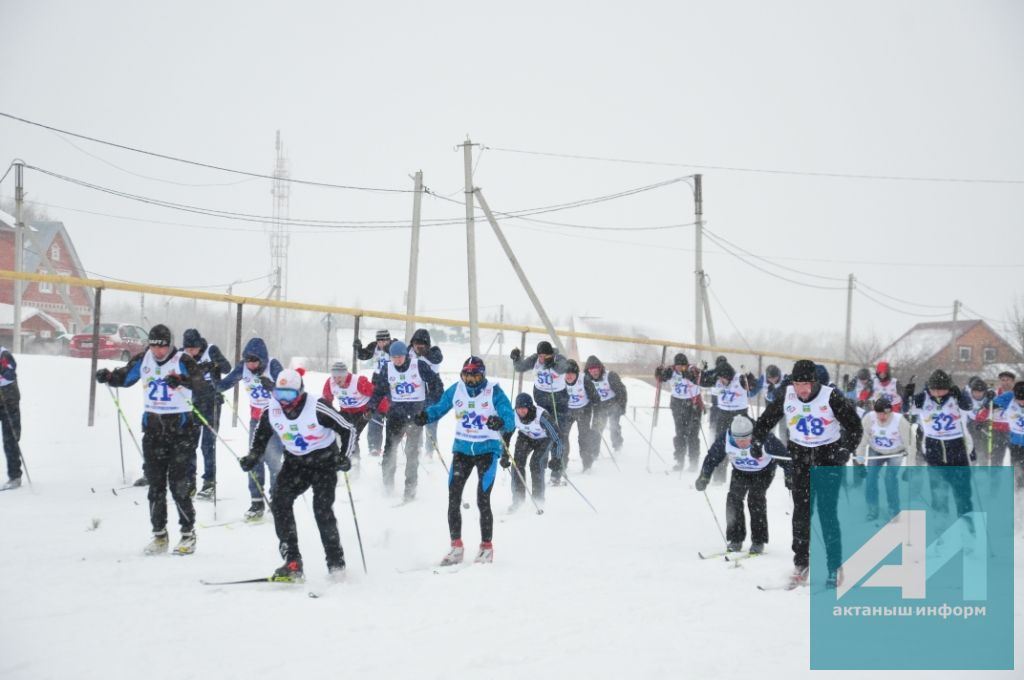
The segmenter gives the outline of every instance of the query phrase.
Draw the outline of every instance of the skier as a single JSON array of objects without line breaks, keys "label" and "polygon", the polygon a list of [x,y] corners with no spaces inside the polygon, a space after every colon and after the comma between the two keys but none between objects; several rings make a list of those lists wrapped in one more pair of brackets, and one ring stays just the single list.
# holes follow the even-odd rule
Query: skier
[{"label": "skier", "polygon": [[894,413],[901,413],[902,409],[902,398],[898,386],[898,381],[892,377],[889,363],[886,361],[879,361],[876,366],[875,374],[873,378],[870,399],[876,401],[881,398],[886,398],[890,403]]},{"label": "skier", "polygon": [[[515,512],[525,499],[526,488],[520,474],[525,477],[528,457],[533,499],[539,506],[543,506],[545,493],[544,470],[545,465],[554,473],[562,470],[563,450],[557,428],[547,412],[530,397],[525,391],[517,396],[515,404],[515,426],[518,431],[514,453],[514,461],[519,473],[512,476],[512,488],[513,502],[509,509],[509,513]],[[499,461],[502,467],[507,468],[512,464],[507,448]]]},{"label": "skier", "polygon": [[480,515],[481,543],[475,561],[479,563],[493,562],[493,513],[489,502],[496,475],[498,461],[503,451],[502,432],[511,434],[515,427],[515,417],[510,401],[498,384],[487,381],[483,359],[471,355],[463,364],[459,382],[448,387],[437,402],[415,416],[414,422],[421,426],[437,421],[454,408],[455,436],[452,448],[453,453],[449,476],[448,524],[451,542],[450,551],[440,563],[445,566],[461,563],[464,557],[464,548],[461,536],[462,524],[461,504],[463,490],[473,470],[478,471],[477,504]]},{"label": "skier", "polygon": [[907,454],[907,448],[912,442],[912,430],[909,422],[901,413],[895,412],[895,408],[884,395],[873,402],[873,409],[863,416],[861,422],[865,436],[861,441],[857,456],[866,467],[865,495],[868,506],[867,521],[877,520],[879,513],[879,478],[882,466],[888,466],[885,481],[887,505],[890,517],[897,515],[900,511],[898,470]]},{"label": "skier", "polygon": [[[971,404],[970,397],[953,384],[951,377],[943,369],[936,369],[929,377],[924,391],[914,394],[915,386],[912,382],[905,386],[904,400],[918,420],[924,439],[924,454],[927,465],[931,468],[929,476],[933,504],[939,511],[948,507],[948,496],[942,488],[942,482],[946,482],[953,491],[958,516],[963,516],[972,511],[969,459],[975,455],[970,436],[964,426],[965,414],[970,412]],[[970,518],[965,518],[969,527],[973,527]]]},{"label": "skier", "polygon": [[[443,360],[443,354],[440,348],[436,346],[431,346],[431,338],[429,332],[421,327],[414,332],[409,344],[409,360],[421,359],[426,361],[433,371],[440,377],[440,366]],[[437,422],[435,421],[427,425],[422,449],[427,457],[431,456],[432,451],[438,447],[437,434]],[[428,407],[441,397],[440,390],[435,396],[435,400],[427,403]]]},{"label": "skier", "polygon": [[357,429],[350,457],[353,466],[353,477],[357,476],[360,466],[359,437],[371,418],[369,402],[373,394],[373,386],[366,377],[349,372],[347,365],[342,361],[337,361],[330,367],[330,375],[324,383],[322,395],[330,404],[337,400],[337,407],[342,416]]},{"label": "skier", "polygon": [[[352,343],[356,351],[357,359],[363,361],[373,359],[373,370],[371,376],[371,383],[375,381],[377,376],[385,367],[390,360],[388,349],[392,341],[389,330],[381,329],[376,332],[375,341],[364,347],[357,337]],[[367,433],[367,441],[371,456],[380,456],[383,448],[383,432],[384,414],[387,409],[387,404],[383,403],[379,411],[371,411],[371,418],[368,424]]]},{"label": "skier", "polygon": [[213,431],[202,425],[195,430],[199,440],[195,444],[201,446],[204,467],[202,487],[196,495],[195,488],[196,465],[194,460],[192,468],[193,492],[197,498],[204,500],[214,499],[216,484],[216,432],[219,428],[222,397],[214,388],[214,383],[220,380],[222,375],[231,370],[231,365],[217,346],[208,344],[197,329],[191,328],[184,331],[182,346],[183,350],[196,361],[204,373],[204,381],[201,387],[194,392],[192,401],[196,409],[213,429]]},{"label": "skier", "polygon": [[[753,434],[752,457],[758,457],[772,429],[779,420],[785,418],[787,423],[791,484],[794,506],[792,524],[794,562],[795,568],[790,582],[793,587],[806,583],[809,561],[810,514],[812,500],[816,503],[827,553],[827,587],[835,588],[839,580],[838,570],[842,560],[841,537],[837,514],[838,491],[842,480],[842,469],[861,440],[863,430],[854,406],[837,389],[819,383],[815,364],[808,360],[800,360],[795,363],[783,397],[771,402],[756,421]],[[821,476],[812,493],[811,482],[811,467],[824,467],[828,473]]]},{"label": "skier", "polygon": [[17,363],[12,353],[5,347],[0,347],[0,411],[3,443],[7,467],[8,481],[0,489],[5,490],[20,488],[22,472],[20,441],[21,428],[20,407],[20,393],[17,381]]},{"label": "skier", "polygon": [[717,438],[709,450],[695,484],[697,491],[705,491],[715,467],[728,457],[734,468],[726,501],[727,539],[726,552],[739,552],[746,537],[746,522],[743,505],[745,497],[750,512],[751,544],[749,551],[751,555],[763,554],[768,538],[768,526],[766,500],[766,492],[773,479],[777,464],[772,455],[786,455],[785,445],[772,435],[768,435],[759,457],[753,457],[751,452],[753,427],[753,422],[743,414],[733,419],[729,430]]},{"label": "skier", "polygon": [[995,400],[995,407],[1003,409],[1010,431],[1009,447],[1011,464],[1014,470],[1015,489],[1018,493],[1024,490],[1024,382],[1016,382],[1011,390],[1000,395]]},{"label": "skier", "polygon": [[683,470],[688,455],[690,472],[697,468],[700,456],[700,445],[701,417],[704,410],[700,387],[697,383],[699,376],[699,371],[695,365],[691,367],[685,354],[676,353],[671,367],[658,367],[655,372],[655,380],[669,384],[671,389],[670,411],[673,418],[675,429],[674,445],[675,471]]},{"label": "skier", "polygon": [[[265,409],[269,405],[274,382],[283,368],[278,360],[270,357],[264,340],[255,336],[247,342],[242,353],[242,361],[220,380],[215,383],[215,389],[219,392],[224,392],[240,382],[249,394],[250,412],[249,435],[250,439]],[[244,516],[247,521],[259,521],[265,513],[264,492],[272,497],[276,479],[282,465],[283,447],[277,439],[271,439],[265,449],[265,455],[260,464],[256,465],[248,481],[251,503]],[[269,487],[265,484],[267,477],[264,468],[269,472]]]},{"label": "skier", "polygon": [[424,359],[410,360],[406,344],[397,340],[390,343],[389,350],[391,359],[374,378],[374,393],[369,402],[371,412],[375,410],[383,399],[388,398],[390,402],[386,418],[385,446],[382,461],[383,480],[385,492],[390,495],[393,491],[397,462],[397,449],[402,438],[406,437],[405,451],[406,459],[403,504],[415,499],[418,477],[418,457],[421,446],[423,429],[413,422],[414,416],[425,408],[426,403],[436,400],[436,395],[443,392],[443,384]]},{"label": "skier", "polygon": [[[989,431],[989,440],[985,447],[988,453],[987,466],[1000,466],[1004,465],[1006,450],[1009,440],[1010,429],[1004,408],[994,407],[990,413],[991,424]],[[1003,371],[998,374],[999,385],[996,391],[996,397],[1012,392],[1013,387],[1016,377],[1012,371]]]},{"label": "skier", "polygon": [[594,406],[593,430],[596,438],[601,438],[606,424],[608,425],[612,449],[616,452],[620,451],[623,443],[620,419],[626,412],[628,397],[626,389],[618,373],[607,370],[598,357],[592,355],[587,358],[585,365],[586,377],[595,385],[599,400]]},{"label": "skier", "polygon": [[[844,395],[848,399],[856,404],[865,401],[870,398],[872,387],[870,370],[867,368],[860,368],[856,373],[854,378],[844,380]],[[827,381],[821,383],[826,385]]]},{"label": "skier", "polygon": [[[594,408],[599,399],[594,383],[581,378],[578,363],[570,358],[565,374],[566,388],[569,399],[568,408],[569,423],[566,433],[567,439],[565,448],[564,463],[567,470],[571,445],[569,441],[572,424],[576,423],[580,456],[584,472],[590,471],[596,455],[594,450],[600,446],[600,435],[594,432],[592,425]],[[551,476],[551,485],[561,485],[561,470],[557,475],[553,472]]]},{"label": "skier", "polygon": [[[277,439],[284,449],[284,461],[280,469],[271,504],[280,553],[286,562],[273,573],[272,580],[283,582],[302,582],[304,578],[302,557],[299,548],[293,506],[294,500],[312,486],[313,494],[313,512],[325,553],[328,573],[336,580],[344,573],[345,561],[333,508],[338,469],[345,473],[351,468],[350,453],[356,438],[355,428],[333,408],[327,400],[312,398],[305,390],[301,373],[289,368],[279,373],[274,383],[268,406],[263,411],[253,434],[249,453],[239,461],[241,468],[247,472],[260,465],[269,441]],[[337,441],[338,435],[341,440],[340,450]]]},{"label": "skier", "polygon": [[533,370],[535,374],[533,397],[537,405],[546,411],[552,419],[558,431],[562,449],[566,447],[568,439],[568,430],[571,423],[568,414],[568,394],[566,390],[564,375],[568,366],[568,359],[561,354],[555,352],[551,343],[547,340],[538,342],[536,354],[522,358],[519,348],[514,348],[510,355],[513,362],[513,370],[522,372]]},{"label": "skier", "polygon": [[982,457],[983,464],[987,465],[990,458],[987,447],[990,440],[988,433],[991,426],[991,419],[992,401],[995,397],[995,392],[989,389],[988,384],[979,376],[972,376],[968,382],[969,394],[971,401],[971,410],[965,414],[967,418],[967,429],[976,445],[980,445],[986,455]]},{"label": "skier", "polygon": [[[716,440],[729,430],[732,420],[739,415],[748,416],[749,400],[757,394],[756,380],[751,375],[738,374],[732,366],[726,361],[720,361],[714,369],[715,382],[711,392],[717,396],[717,403],[718,413],[715,434]],[[726,479],[726,468],[723,466],[717,470],[714,476],[716,483],[724,483]]]},{"label": "skier", "polygon": [[111,370],[104,368],[96,372],[95,381],[117,387],[129,387],[141,381],[145,390],[142,445],[144,461],[143,471],[148,483],[148,497],[153,538],[143,551],[150,556],[168,551],[166,494],[169,488],[178,513],[181,537],[174,549],[175,554],[186,555],[195,552],[196,538],[194,529],[195,513],[190,491],[194,486],[195,447],[197,422],[189,404],[193,391],[203,387],[204,374],[192,357],[174,347],[171,332],[164,324],[158,324],[149,329],[147,350],[132,357],[125,366]]}]

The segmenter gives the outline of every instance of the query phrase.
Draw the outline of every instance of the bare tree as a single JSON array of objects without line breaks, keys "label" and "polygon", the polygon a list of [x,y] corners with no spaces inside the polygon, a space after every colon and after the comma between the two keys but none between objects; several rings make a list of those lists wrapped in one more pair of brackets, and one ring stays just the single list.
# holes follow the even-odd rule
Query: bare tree
[{"label": "bare tree", "polygon": [[1019,296],[1014,302],[1007,315],[1007,322],[1008,330],[1012,335],[1011,340],[1017,350],[1024,354],[1024,296]]}]

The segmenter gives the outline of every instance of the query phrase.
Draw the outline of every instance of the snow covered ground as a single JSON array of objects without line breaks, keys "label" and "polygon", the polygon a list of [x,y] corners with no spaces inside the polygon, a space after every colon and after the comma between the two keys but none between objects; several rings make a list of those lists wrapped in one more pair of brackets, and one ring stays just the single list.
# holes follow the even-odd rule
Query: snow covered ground
[{"label": "snow covered ground", "polygon": [[[509,517],[509,474],[502,472],[492,498],[495,511],[495,564],[435,575],[429,567],[447,551],[446,476],[436,456],[422,464],[418,501],[400,508],[382,495],[378,460],[367,458],[353,490],[370,573],[362,572],[349,502],[342,483],[335,506],[349,567],[348,582],[330,587],[316,600],[305,595],[324,588],[326,571],[309,501],[296,501],[296,514],[309,582],[304,586],[254,585],[209,587],[199,581],[265,576],[280,563],[272,524],[200,528],[195,556],[144,557],[140,551],[150,536],[144,489],[110,490],[123,486],[114,407],[103,386],[98,386],[96,427],[86,427],[87,361],[62,357],[18,357],[24,428],[22,442],[34,486],[0,494],[0,678],[175,678],[534,678],[808,678],[808,591],[760,592],[755,585],[783,581],[791,566],[788,495],[779,476],[768,494],[772,536],[767,555],[734,568],[722,561],[700,561],[696,552],[721,550],[722,541],[702,494],[692,488],[693,475],[666,475],[656,456],[646,472],[647,446],[625,419],[620,474],[605,454],[592,473],[572,478],[598,509],[597,515],[568,486],[548,490],[546,514],[537,517],[527,506]],[[238,518],[248,505],[245,477],[221,445],[219,521]],[[1024,632],[1024,547],[1018,533],[1015,579],[1015,630]],[[666,411],[653,441],[663,456],[671,456],[672,425]],[[470,550],[479,539],[476,506],[464,511],[464,537]],[[136,435],[142,389],[121,390]],[[129,482],[141,473],[140,459],[124,434]],[[633,403],[651,405],[653,389],[630,382]],[[724,519],[725,487],[708,489],[719,519]],[[225,427],[223,432],[240,455],[244,447],[244,431]],[[214,523],[213,504],[197,503],[200,524]],[[973,677],[972,672],[900,674],[900,677]],[[647,409],[637,415],[645,437],[650,426]],[[441,442],[450,442],[452,422],[441,424]],[[311,374],[306,383],[318,392],[324,376]],[[1020,665],[1023,634],[1016,633],[1016,658]],[[172,541],[178,536],[171,509]],[[994,676],[1020,677],[1020,670]]]}]

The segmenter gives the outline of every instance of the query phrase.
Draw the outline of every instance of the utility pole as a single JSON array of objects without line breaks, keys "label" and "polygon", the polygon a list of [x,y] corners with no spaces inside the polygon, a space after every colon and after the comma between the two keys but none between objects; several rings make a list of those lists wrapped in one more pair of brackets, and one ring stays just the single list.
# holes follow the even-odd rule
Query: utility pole
[{"label": "utility pole", "polygon": [[467,257],[471,354],[479,356],[479,329],[476,275],[475,240],[474,207],[474,195],[472,164],[472,149],[474,145],[467,136],[466,140],[461,146],[464,152],[465,194],[467,245]]},{"label": "utility pole", "polygon": [[[274,285],[270,298],[279,301],[287,299],[288,267],[290,236],[288,223],[290,192],[290,172],[288,162],[285,156],[280,130],[277,130],[275,140],[275,162],[271,193],[273,197],[273,206],[271,232],[270,236],[271,264],[274,275]],[[275,306],[273,314],[273,342],[274,352],[282,353],[283,326],[285,322],[285,310]]]},{"label": "utility pole", "polygon": [[[499,356],[504,357],[503,344],[503,336],[504,332],[503,329],[498,331]],[[499,308],[499,324],[504,324],[504,305],[500,303]]]},{"label": "utility pole", "polygon": [[[415,173],[414,180],[414,198],[408,281],[406,312],[409,316],[414,315],[416,310],[418,258],[420,229],[421,203],[423,184],[423,174],[421,170]],[[415,329],[413,319],[407,319],[405,337],[411,338]]]},{"label": "utility pole", "polygon": [[846,314],[846,321],[844,347],[843,360],[848,360],[850,353],[852,326],[852,302],[855,278],[853,273],[850,273],[848,277],[847,303]]},{"label": "utility pole", "polygon": [[[24,267],[24,235],[23,212],[24,188],[23,172],[24,166],[23,162],[19,160],[14,162],[15,179],[15,271],[21,273]],[[13,328],[12,347],[15,354],[21,352],[22,346],[21,338],[22,320],[22,295],[23,281],[14,279],[13,316]]]},{"label": "utility pole", "polygon": [[477,198],[506,255],[510,261],[526,292],[542,321],[558,352],[564,354],[564,349],[552,323],[534,290],[529,282],[516,257],[493,215],[480,189],[476,188],[475,193]]},{"label": "utility pole", "polygon": [[704,300],[704,275],[702,259],[702,174],[694,174],[693,195],[695,207],[695,290],[694,306],[695,318],[695,326],[694,331],[695,343],[699,345],[704,343],[704,336],[703,317],[706,306]]},{"label": "utility pole", "polygon": [[704,313],[707,320],[709,341],[711,345],[717,345],[708,296],[702,294]]},{"label": "utility pole", "polygon": [[953,314],[952,319],[955,323],[958,319],[959,313],[959,309],[961,304],[959,300],[954,300],[953,309]]}]

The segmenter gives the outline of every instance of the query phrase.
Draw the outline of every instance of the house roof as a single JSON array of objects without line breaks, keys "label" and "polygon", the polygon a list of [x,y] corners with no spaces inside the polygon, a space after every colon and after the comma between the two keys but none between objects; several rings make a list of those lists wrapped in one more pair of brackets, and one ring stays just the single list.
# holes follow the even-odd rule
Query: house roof
[{"label": "house roof", "polygon": [[[32,230],[32,239],[39,249],[32,248],[26,240],[24,253],[25,257],[23,268],[25,272],[37,272],[42,266],[42,260],[41,253],[47,253],[56,236],[61,235],[66,248],[66,253],[73,266],[72,276],[77,272],[84,274],[85,270],[78,256],[71,238],[62,222],[58,221],[34,222],[25,226]],[[0,210],[0,230],[12,230],[15,223],[14,217]],[[24,280],[21,284],[24,292],[30,282]]]},{"label": "house roof", "polygon": [[[22,306],[22,324],[35,316],[45,320],[58,334],[66,334],[67,330],[63,323],[54,317],[44,312],[33,307]],[[5,329],[9,329],[13,327],[13,305],[4,303],[0,303],[0,328]]]},{"label": "house roof", "polygon": [[886,360],[896,364],[926,363],[969,331],[980,325],[985,325],[992,334],[1005,342],[1001,335],[993,329],[983,320],[958,320],[960,321],[930,322],[918,323],[879,354],[874,360]]}]

